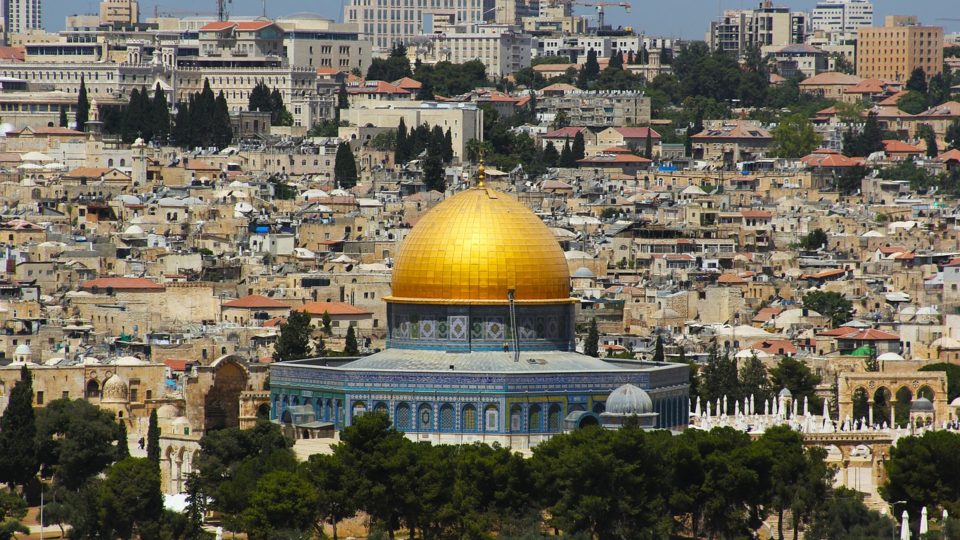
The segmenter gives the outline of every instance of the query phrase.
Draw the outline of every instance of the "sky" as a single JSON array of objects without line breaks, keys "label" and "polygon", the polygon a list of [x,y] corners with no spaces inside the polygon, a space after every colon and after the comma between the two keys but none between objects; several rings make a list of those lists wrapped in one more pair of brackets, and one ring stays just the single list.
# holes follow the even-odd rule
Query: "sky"
[{"label": "sky", "polygon": [[[632,25],[636,31],[650,35],[702,39],[712,19],[716,17],[719,9],[735,9],[756,7],[758,0],[632,0],[633,10],[629,15],[617,8],[607,8],[607,22],[619,25]],[[960,19],[960,5],[957,0],[874,0],[875,24],[882,24],[883,16],[894,14],[917,15],[922,23],[943,26],[947,33],[960,32],[960,20],[949,21],[937,20],[938,17]],[[310,11],[338,20],[342,15],[343,0],[233,0],[230,12],[237,15],[260,15],[265,1],[268,16],[275,17],[297,12]],[[73,14],[93,14],[97,12],[99,2],[92,0],[43,0],[44,25],[50,30],[63,30],[65,16]],[[183,11],[179,15],[185,16],[200,11],[216,13],[216,0],[140,0],[141,18],[152,17],[157,3],[161,11]],[[778,0],[777,5],[787,5],[796,10],[811,10],[817,0]],[[590,8],[579,8],[585,14],[590,14]]]}]

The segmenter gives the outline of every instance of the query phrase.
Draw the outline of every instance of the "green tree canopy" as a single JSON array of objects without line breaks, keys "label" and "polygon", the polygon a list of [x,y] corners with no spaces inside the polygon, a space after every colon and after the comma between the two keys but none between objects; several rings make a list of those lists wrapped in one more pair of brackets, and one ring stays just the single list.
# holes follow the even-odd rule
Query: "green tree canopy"
[{"label": "green tree canopy", "polygon": [[599,334],[596,320],[594,317],[589,324],[587,335],[584,340],[584,354],[593,357],[599,357]]},{"label": "green tree canopy", "polygon": [[811,123],[804,115],[794,114],[784,119],[773,131],[774,150],[777,156],[787,158],[797,158],[802,157],[810,153],[819,146],[820,136],[815,132]]},{"label": "green tree canopy", "polygon": [[821,410],[822,400],[816,394],[816,389],[822,379],[813,373],[804,361],[788,357],[782,357],[776,366],[770,370],[770,380],[774,391],[778,392],[785,388],[791,392],[793,400],[802,407],[804,400],[808,400],[811,411]]},{"label": "green tree canopy", "polygon": [[815,250],[827,246],[829,240],[826,232],[820,228],[816,228],[801,239],[800,246],[806,250]]},{"label": "green tree canopy", "polygon": [[42,467],[41,472],[44,476],[52,475],[57,483],[70,490],[77,490],[92,477],[100,473],[115,460],[117,452],[115,446],[120,435],[118,426],[112,414],[84,400],[57,399],[39,410],[36,422],[37,434],[38,456]]},{"label": "green tree canopy", "polygon": [[34,397],[31,374],[26,366],[21,366],[20,378],[14,385],[10,393],[7,405],[0,420],[0,481],[13,485],[23,486],[36,476],[40,465],[37,457],[36,444],[36,436],[37,430],[33,402]]},{"label": "green tree canopy", "polygon": [[310,315],[303,310],[292,310],[286,322],[281,325],[279,335],[275,344],[273,358],[278,362],[300,359],[309,357],[312,353],[311,339],[312,329],[310,322]]},{"label": "green tree canopy", "polygon": [[305,533],[311,529],[317,519],[319,498],[315,489],[302,475],[294,471],[276,470],[263,475],[257,482],[256,486],[250,495],[249,506],[242,512],[246,531],[250,540],[271,540],[278,537],[280,531],[295,531]]},{"label": "green tree canopy", "polygon": [[130,538],[141,535],[143,528],[159,521],[163,510],[163,499],[160,483],[160,472],[156,465],[148,459],[138,458],[127,458],[111,466],[106,472],[106,476],[100,488],[99,499],[100,512],[99,516],[104,530],[111,537]]},{"label": "green tree canopy", "polygon": [[815,311],[828,318],[833,327],[838,327],[852,318],[854,313],[852,303],[848,300],[840,293],[829,291],[814,291],[804,295],[802,300],[803,306],[811,310]]},{"label": "green tree canopy", "polygon": [[353,187],[357,184],[358,176],[356,162],[351,148],[349,142],[341,142],[338,147],[335,160],[334,175],[337,186],[344,189],[348,189]]}]

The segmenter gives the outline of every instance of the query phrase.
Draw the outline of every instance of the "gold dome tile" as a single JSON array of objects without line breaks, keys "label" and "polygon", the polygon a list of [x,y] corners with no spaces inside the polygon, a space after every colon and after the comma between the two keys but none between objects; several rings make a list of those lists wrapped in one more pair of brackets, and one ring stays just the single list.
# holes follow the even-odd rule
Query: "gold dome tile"
[{"label": "gold dome tile", "polygon": [[437,205],[420,220],[401,245],[393,270],[392,293],[388,300],[396,302],[479,304],[506,303],[509,290],[514,290],[517,302],[540,303],[570,302],[570,278],[565,256],[554,236],[539,217],[512,197],[489,189],[472,188],[455,195]]}]

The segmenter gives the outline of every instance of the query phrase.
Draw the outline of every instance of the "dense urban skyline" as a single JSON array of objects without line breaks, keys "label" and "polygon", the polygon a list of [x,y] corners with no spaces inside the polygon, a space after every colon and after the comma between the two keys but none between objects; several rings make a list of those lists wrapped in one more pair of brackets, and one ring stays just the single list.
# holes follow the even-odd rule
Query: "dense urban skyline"
[{"label": "dense urban skyline", "polygon": [[[677,36],[692,39],[701,39],[710,22],[717,14],[719,9],[732,9],[751,8],[757,3],[753,0],[693,0],[675,0],[667,4],[652,2],[634,2],[632,13],[628,15],[619,13],[613,18],[648,34]],[[960,31],[960,21],[938,21],[938,17],[949,17],[952,0],[926,0],[919,2],[908,0],[875,0],[875,20],[880,25],[884,16],[894,14],[915,14],[925,23],[943,26],[947,33]],[[330,0],[315,2],[304,2],[300,0],[271,0],[267,5],[267,16],[275,17],[297,12],[309,11],[338,19],[342,16],[342,1]],[[44,5],[44,23],[50,30],[59,30],[63,28],[65,16],[80,12],[76,3],[47,1]],[[159,1],[161,10],[181,11],[189,13],[194,10],[212,13],[216,10],[214,0],[200,2],[184,0]],[[234,0],[231,10],[232,14],[248,16],[261,14],[262,0]],[[799,10],[810,10],[816,4],[816,0],[791,0],[777,3]],[[152,17],[156,3],[148,0],[141,3],[143,18]],[[85,2],[82,13],[95,13],[97,4],[93,2]],[[588,13],[590,8],[580,7],[577,12]],[[685,17],[674,17],[681,12]]]}]

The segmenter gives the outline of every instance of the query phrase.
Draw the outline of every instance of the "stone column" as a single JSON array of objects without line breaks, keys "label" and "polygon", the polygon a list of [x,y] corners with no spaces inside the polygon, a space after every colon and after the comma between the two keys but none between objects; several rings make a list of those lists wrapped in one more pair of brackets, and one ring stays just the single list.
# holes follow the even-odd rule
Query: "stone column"
[{"label": "stone column", "polygon": [[868,411],[869,425],[872,426],[874,425],[874,400],[870,399],[872,400],[868,400]]}]

